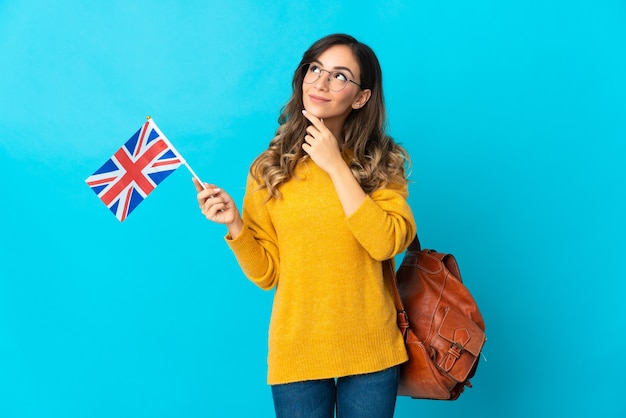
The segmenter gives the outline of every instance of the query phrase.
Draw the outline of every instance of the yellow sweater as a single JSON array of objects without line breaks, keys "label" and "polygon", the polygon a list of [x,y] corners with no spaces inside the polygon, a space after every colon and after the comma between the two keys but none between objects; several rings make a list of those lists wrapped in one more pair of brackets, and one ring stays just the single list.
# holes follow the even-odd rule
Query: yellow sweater
[{"label": "yellow sweater", "polygon": [[249,178],[242,212],[244,231],[234,240],[226,238],[244,273],[253,282],[263,289],[276,288],[269,331],[268,384],[277,384],[374,372],[405,362],[407,355],[396,321],[396,312],[390,288],[383,279],[381,262],[405,250],[415,235],[416,229],[412,213],[406,201],[408,193],[406,188],[387,188],[372,192],[352,216],[346,217],[329,176],[310,160],[297,167],[296,177],[281,186],[282,198],[266,201],[266,190],[258,191],[256,183]]}]

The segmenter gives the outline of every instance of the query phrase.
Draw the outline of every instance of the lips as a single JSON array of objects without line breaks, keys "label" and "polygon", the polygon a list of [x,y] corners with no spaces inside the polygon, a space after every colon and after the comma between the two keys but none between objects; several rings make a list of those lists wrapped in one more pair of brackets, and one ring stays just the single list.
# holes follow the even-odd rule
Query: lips
[{"label": "lips", "polygon": [[331,100],[326,99],[323,97],[315,95],[309,95],[309,99],[314,103],[326,103],[330,101]]}]

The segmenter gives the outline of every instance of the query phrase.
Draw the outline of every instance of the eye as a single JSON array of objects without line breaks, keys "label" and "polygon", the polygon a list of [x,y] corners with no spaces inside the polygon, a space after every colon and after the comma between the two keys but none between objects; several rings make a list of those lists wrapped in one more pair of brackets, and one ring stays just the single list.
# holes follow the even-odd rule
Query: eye
[{"label": "eye", "polygon": [[332,74],[332,78],[343,82],[347,82],[348,81],[348,77],[344,74],[340,72],[333,72]]},{"label": "eye", "polygon": [[309,69],[308,71],[312,73],[319,74],[321,70],[319,66],[315,64],[311,64],[309,65]]}]

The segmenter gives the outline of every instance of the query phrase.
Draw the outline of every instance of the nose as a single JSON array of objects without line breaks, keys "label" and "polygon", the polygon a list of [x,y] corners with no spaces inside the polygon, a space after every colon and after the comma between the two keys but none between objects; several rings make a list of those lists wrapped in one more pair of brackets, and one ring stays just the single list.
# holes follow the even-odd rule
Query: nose
[{"label": "nose", "polygon": [[[322,90],[328,90],[328,85],[330,81],[330,72],[329,72],[325,70],[321,70],[320,74],[318,78],[315,82],[314,84],[317,89]],[[324,72],[328,72],[328,75],[325,75]]]}]

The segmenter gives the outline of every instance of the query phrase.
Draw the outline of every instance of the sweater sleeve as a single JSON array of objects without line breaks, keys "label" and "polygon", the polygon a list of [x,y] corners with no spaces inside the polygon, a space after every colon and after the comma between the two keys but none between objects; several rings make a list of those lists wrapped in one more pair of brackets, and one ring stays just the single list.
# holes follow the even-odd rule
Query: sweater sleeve
[{"label": "sweater sleeve", "polygon": [[265,199],[266,192],[257,190],[258,185],[249,175],[242,210],[243,229],[241,233],[236,239],[232,239],[228,234],[225,238],[227,243],[233,252],[244,274],[254,283],[262,289],[269,290],[276,285],[278,278],[279,252],[278,252],[276,236]]},{"label": "sweater sleeve", "polygon": [[405,250],[412,241],[416,233],[416,224],[410,207],[407,201],[408,191],[407,187],[400,187],[389,186],[388,188],[380,189],[369,195],[357,210],[347,218],[347,224],[357,240],[370,255],[374,259],[381,261],[391,258]]}]

